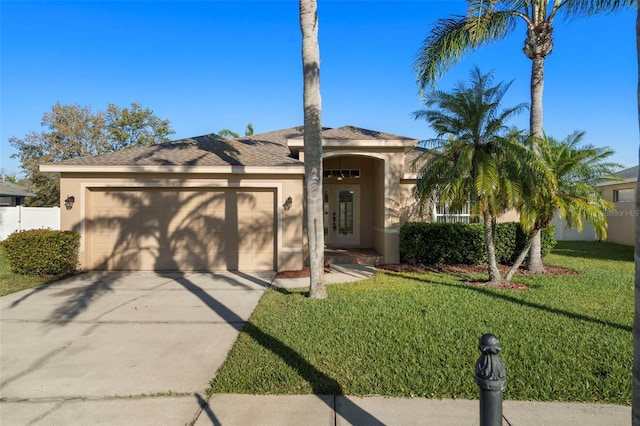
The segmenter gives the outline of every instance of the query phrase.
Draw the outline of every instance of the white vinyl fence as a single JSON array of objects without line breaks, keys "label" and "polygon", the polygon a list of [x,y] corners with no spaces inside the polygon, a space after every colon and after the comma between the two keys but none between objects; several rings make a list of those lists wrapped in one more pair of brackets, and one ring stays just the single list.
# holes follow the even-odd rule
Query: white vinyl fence
[{"label": "white vinyl fence", "polygon": [[48,228],[54,230],[60,230],[60,207],[32,207],[16,206],[14,207],[0,207],[0,242],[12,233],[16,231],[33,229]]},{"label": "white vinyl fence", "polygon": [[596,241],[598,240],[593,227],[590,223],[583,221],[584,228],[582,232],[576,229],[568,228],[565,219],[560,219],[558,213],[556,215],[551,223],[555,226],[554,234],[554,238],[559,241]]}]

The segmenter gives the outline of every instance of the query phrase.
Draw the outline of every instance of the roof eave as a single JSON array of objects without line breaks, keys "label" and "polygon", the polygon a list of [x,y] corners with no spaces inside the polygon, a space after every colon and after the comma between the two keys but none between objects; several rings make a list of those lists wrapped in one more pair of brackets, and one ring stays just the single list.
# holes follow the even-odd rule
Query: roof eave
[{"label": "roof eave", "polygon": [[183,173],[206,174],[279,174],[304,174],[304,165],[263,166],[254,166],[232,165],[224,166],[196,166],[174,165],[72,165],[50,164],[40,165],[40,171],[45,172],[74,173]]}]

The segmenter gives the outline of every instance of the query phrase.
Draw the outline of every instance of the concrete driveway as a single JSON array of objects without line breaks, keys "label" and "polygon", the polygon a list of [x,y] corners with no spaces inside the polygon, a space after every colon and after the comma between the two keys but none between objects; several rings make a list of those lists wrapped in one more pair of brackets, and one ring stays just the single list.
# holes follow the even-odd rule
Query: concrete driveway
[{"label": "concrete driveway", "polygon": [[273,273],[137,273],[91,272],[38,288],[0,297],[0,423],[6,425],[45,424],[49,425],[98,424],[158,424],[176,425],[189,424],[196,419],[206,398],[205,390],[273,277]]}]

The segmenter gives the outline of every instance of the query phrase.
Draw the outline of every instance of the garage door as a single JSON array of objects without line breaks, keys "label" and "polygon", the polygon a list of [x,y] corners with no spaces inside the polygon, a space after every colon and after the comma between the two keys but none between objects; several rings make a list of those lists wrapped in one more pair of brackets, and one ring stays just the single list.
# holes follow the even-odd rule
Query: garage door
[{"label": "garage door", "polygon": [[273,190],[239,189],[210,190],[206,189],[181,190],[153,189],[94,189],[89,191],[87,202],[86,241],[87,258],[90,269],[131,270],[180,270],[184,271],[221,270],[275,270],[274,204],[275,194]]}]

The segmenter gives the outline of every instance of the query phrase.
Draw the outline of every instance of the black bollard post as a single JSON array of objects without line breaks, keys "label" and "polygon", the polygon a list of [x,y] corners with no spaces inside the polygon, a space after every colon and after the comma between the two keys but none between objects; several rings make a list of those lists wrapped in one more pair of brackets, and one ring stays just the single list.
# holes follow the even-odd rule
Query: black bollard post
[{"label": "black bollard post", "polygon": [[480,391],[480,426],[502,426],[502,405],[503,393],[506,383],[506,368],[498,354],[501,349],[501,345],[497,337],[491,334],[485,334],[480,338],[479,345],[479,349],[482,353],[476,362],[475,375],[475,379]]}]

